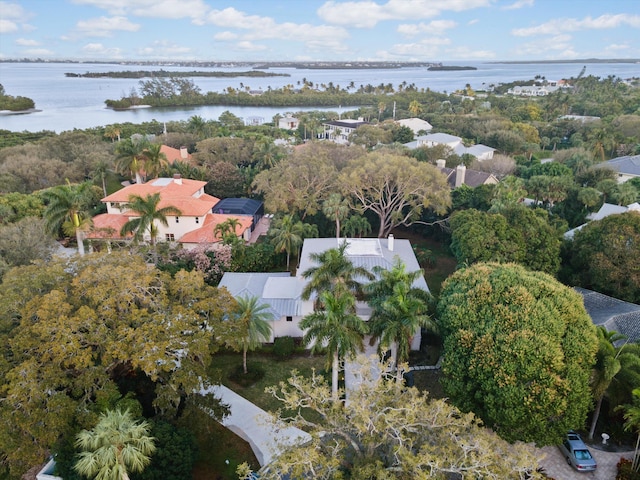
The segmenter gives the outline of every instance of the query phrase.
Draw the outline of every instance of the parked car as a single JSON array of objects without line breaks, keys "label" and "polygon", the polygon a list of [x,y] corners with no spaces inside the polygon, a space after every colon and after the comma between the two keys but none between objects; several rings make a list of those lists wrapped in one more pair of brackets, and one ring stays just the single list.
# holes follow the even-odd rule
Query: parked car
[{"label": "parked car", "polygon": [[580,472],[596,471],[597,464],[591,453],[581,438],[580,435],[573,431],[570,431],[565,438],[559,447],[567,462],[567,463]]}]

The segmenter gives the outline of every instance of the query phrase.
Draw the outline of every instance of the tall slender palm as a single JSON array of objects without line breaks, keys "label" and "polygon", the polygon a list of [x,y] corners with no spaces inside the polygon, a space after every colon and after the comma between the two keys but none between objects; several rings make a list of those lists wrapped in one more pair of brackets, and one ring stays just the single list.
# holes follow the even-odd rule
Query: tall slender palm
[{"label": "tall slender palm", "polygon": [[119,142],[116,147],[116,167],[121,174],[126,175],[126,174],[135,175],[137,184],[142,183],[141,171],[142,171],[144,159],[144,151],[147,146],[147,142],[141,141],[135,141],[131,139],[126,139],[126,140]]},{"label": "tall slender palm", "polygon": [[110,410],[100,415],[99,423],[90,431],[84,430],[77,435],[76,446],[83,450],[73,468],[80,474],[98,480],[129,480],[129,472],[142,472],[150,462],[150,457],[156,450],[154,438],[149,435],[150,425],[145,421],[139,422],[134,419],[129,411]]},{"label": "tall slender palm", "polygon": [[302,237],[304,228],[301,222],[295,222],[293,216],[289,215],[284,215],[271,229],[272,241],[277,252],[286,252],[287,256],[287,269],[290,269],[290,254],[294,251],[301,245],[303,241]]},{"label": "tall slender palm", "polygon": [[252,296],[247,297],[240,297],[236,299],[237,305],[232,314],[234,321],[232,325],[240,330],[232,335],[227,343],[233,347],[242,349],[243,353],[243,370],[246,375],[247,371],[247,351],[256,349],[261,343],[270,341],[272,330],[271,322],[273,319],[273,314],[268,310],[270,305],[258,303],[258,297]]},{"label": "tall slender palm", "polygon": [[369,323],[370,333],[380,341],[380,348],[389,348],[393,345],[397,346],[395,363],[399,382],[401,378],[400,364],[408,360],[412,338],[420,327],[429,327],[435,330],[435,325],[428,315],[428,292],[412,286],[416,279],[421,275],[421,271],[406,272],[404,263],[398,258],[391,269],[387,270],[381,267],[374,267],[374,273],[380,276],[378,280],[367,285],[365,289],[372,311]]},{"label": "tall slender palm", "polygon": [[91,221],[89,210],[93,202],[93,189],[90,182],[86,182],[75,185],[69,183],[54,187],[44,192],[43,196],[47,205],[43,213],[46,229],[50,234],[57,235],[61,229],[67,235],[76,235],[79,255],[84,255],[83,230],[88,227]]},{"label": "tall slender palm", "polygon": [[161,199],[159,193],[154,193],[142,197],[138,195],[134,195],[130,196],[127,208],[137,215],[124,224],[120,232],[122,236],[132,233],[134,234],[134,241],[139,242],[143,239],[146,232],[150,233],[150,245],[155,245],[158,229],[155,223],[157,222],[166,227],[168,226],[167,216],[172,215],[181,216],[181,211],[177,208],[173,206],[167,206],[162,208],[158,208]]},{"label": "tall slender palm", "polygon": [[332,193],[323,204],[323,213],[330,219],[336,222],[336,238],[340,238],[341,226],[341,221],[346,219],[350,211],[348,201],[342,197],[339,193]]},{"label": "tall slender palm", "polygon": [[108,161],[103,160],[99,160],[95,165],[93,170],[91,174],[91,177],[94,181],[99,180],[101,183],[103,194],[105,197],[107,196],[106,179],[109,172],[111,166]]},{"label": "tall slender palm", "polygon": [[640,343],[625,342],[620,346],[614,345],[626,337],[614,331],[609,332],[603,327],[598,327],[599,346],[591,380],[591,386],[596,405],[593,413],[591,427],[589,433],[589,439],[593,438],[604,396],[608,398],[610,405],[620,405],[629,399],[630,393],[640,382]]},{"label": "tall slender palm", "polygon": [[327,357],[327,366],[332,365],[332,396],[334,401],[338,401],[338,379],[340,360],[346,357],[352,357],[359,351],[363,351],[363,341],[367,328],[365,322],[355,314],[355,298],[352,293],[344,288],[339,288],[332,292],[324,290],[321,295],[321,301],[325,308],[314,312],[304,317],[299,326],[306,330],[303,340],[306,345],[313,343],[312,351],[326,349]]},{"label": "tall slender palm", "polygon": [[343,241],[337,248],[329,249],[323,252],[310,254],[310,260],[316,263],[317,265],[306,270],[302,275],[308,282],[302,292],[302,298],[308,300],[314,292],[321,297],[322,292],[326,291],[333,292],[341,288],[351,292],[357,296],[361,293],[362,288],[361,283],[358,279],[369,280],[374,278],[372,274],[363,267],[355,267],[346,254],[346,250],[348,246],[347,242]]},{"label": "tall slender palm", "polygon": [[624,405],[619,408],[624,411],[623,416],[625,420],[625,430],[634,432],[637,434],[637,438],[634,455],[632,463],[632,469],[637,472],[640,471],[640,388],[635,388],[632,392],[633,403],[628,405]]},{"label": "tall slender palm", "polygon": [[168,165],[168,161],[166,155],[161,151],[162,145],[158,144],[149,144],[142,152],[143,167],[146,175],[156,178],[161,170]]},{"label": "tall slender palm", "polygon": [[421,104],[421,103],[416,100],[414,100],[410,102],[408,109],[411,114],[415,117],[416,117],[423,113],[423,108]]}]

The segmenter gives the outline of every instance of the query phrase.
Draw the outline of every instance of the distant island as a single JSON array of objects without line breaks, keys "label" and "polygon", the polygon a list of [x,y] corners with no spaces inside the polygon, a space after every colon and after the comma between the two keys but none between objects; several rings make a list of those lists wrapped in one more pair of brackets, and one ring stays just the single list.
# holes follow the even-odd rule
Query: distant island
[{"label": "distant island", "polygon": [[640,64],[640,59],[605,59],[589,58],[587,59],[575,59],[553,60],[537,60],[515,61],[500,61],[486,62],[484,63],[503,64],[569,64],[576,63],[580,64],[589,63],[595,64],[620,63],[631,63]]},{"label": "distant island", "polygon": [[294,62],[270,62],[258,63],[252,68],[257,69],[282,68],[309,69],[329,69],[333,70],[340,69],[396,69],[407,68],[424,67],[441,66],[441,63],[433,62],[408,62],[386,61],[310,61],[306,62],[302,61],[296,61]]},{"label": "distant island", "polygon": [[477,70],[477,68],[472,66],[448,66],[441,65],[437,66],[431,66],[426,70],[431,71],[452,71],[473,70]]},{"label": "distant island", "polygon": [[6,94],[4,87],[0,83],[0,113],[1,115],[30,113],[40,111],[35,109],[35,103],[31,98],[20,96],[13,96]]},{"label": "distant island", "polygon": [[159,78],[182,77],[216,77],[220,78],[231,77],[290,77],[290,74],[284,73],[273,73],[256,70],[237,72],[209,71],[201,71],[179,72],[161,70],[153,71],[146,71],[141,70],[137,71],[125,71],[103,72],[87,72],[83,74],[69,72],[65,73],[65,77],[92,78]]}]

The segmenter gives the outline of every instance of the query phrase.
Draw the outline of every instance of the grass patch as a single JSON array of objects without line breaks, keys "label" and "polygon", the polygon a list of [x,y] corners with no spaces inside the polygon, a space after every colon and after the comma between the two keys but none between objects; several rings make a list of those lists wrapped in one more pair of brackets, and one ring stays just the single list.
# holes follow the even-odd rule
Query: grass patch
[{"label": "grass patch", "polygon": [[304,376],[311,376],[312,368],[319,372],[325,367],[325,356],[313,355],[306,353],[298,355],[294,355],[287,359],[277,359],[273,356],[259,351],[249,352],[250,364],[248,370],[251,371],[251,365],[259,365],[264,371],[264,377],[246,386],[241,385],[229,379],[229,375],[237,368],[242,365],[242,353],[220,352],[214,356],[210,378],[215,379],[220,377],[221,383],[264,410],[271,412],[275,412],[282,407],[281,403],[271,396],[265,393],[265,387],[277,385],[291,376],[291,371],[295,369]]},{"label": "grass patch", "polygon": [[245,461],[255,470],[259,469],[259,464],[249,444],[229,430],[219,424],[215,423],[205,432],[200,432],[196,435],[199,451],[199,456],[192,472],[192,479],[197,480],[237,480],[236,467]]}]

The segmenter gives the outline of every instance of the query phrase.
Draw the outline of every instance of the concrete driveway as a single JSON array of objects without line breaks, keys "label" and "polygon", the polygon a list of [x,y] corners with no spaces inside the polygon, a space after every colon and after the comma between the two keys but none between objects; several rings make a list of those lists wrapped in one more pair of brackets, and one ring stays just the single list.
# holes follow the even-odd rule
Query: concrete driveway
[{"label": "concrete driveway", "polygon": [[568,465],[560,450],[554,446],[549,446],[539,449],[539,458],[542,458],[539,463],[549,477],[558,480],[614,480],[616,476],[617,470],[616,466],[621,457],[631,459],[634,452],[607,452],[591,448],[589,448],[597,463],[597,470],[594,472],[578,472]]}]

